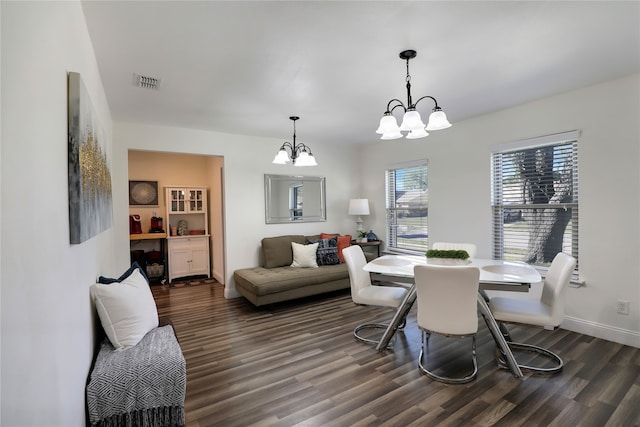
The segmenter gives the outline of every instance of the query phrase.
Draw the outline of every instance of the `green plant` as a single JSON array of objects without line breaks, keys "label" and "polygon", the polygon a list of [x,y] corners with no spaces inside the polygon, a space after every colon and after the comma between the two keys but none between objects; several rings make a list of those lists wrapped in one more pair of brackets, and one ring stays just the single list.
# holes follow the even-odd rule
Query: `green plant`
[{"label": "green plant", "polygon": [[367,237],[368,233],[367,231],[358,231],[358,236],[359,238],[363,238]]},{"label": "green plant", "polygon": [[439,250],[431,249],[426,252],[426,258],[445,258],[460,259],[465,260],[469,258],[468,252],[464,250]]}]

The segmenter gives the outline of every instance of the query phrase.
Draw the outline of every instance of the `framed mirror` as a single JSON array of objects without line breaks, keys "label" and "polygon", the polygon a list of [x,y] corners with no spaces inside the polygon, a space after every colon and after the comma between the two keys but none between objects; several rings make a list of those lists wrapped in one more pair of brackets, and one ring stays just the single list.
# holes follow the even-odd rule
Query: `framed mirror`
[{"label": "framed mirror", "polygon": [[326,222],[325,177],[278,175],[265,174],[264,178],[265,194],[265,223],[270,224],[300,222]]}]

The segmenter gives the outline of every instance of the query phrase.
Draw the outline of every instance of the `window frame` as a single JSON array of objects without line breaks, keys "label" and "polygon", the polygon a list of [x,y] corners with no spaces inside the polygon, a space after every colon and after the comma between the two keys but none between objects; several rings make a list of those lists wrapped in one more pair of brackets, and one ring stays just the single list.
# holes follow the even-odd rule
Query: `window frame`
[{"label": "window frame", "polygon": [[[567,132],[495,145],[491,147],[491,198],[492,220],[492,251],[494,259],[504,259],[505,246],[505,210],[519,211],[522,216],[523,210],[540,209],[571,209],[571,240],[570,244],[571,250],[569,254],[579,260],[579,226],[578,145],[580,132],[576,130]],[[508,203],[503,198],[504,190],[504,171],[502,170],[503,156],[535,149],[550,147],[561,147],[571,144],[571,186],[572,201],[568,203],[531,204],[524,201],[520,203]],[[548,269],[548,265],[540,264],[532,264],[544,274]],[[578,262],[574,271],[574,281],[578,276]],[[564,233],[568,233],[565,227]]]},{"label": "window frame", "polygon": [[[428,231],[428,159],[423,159],[396,164],[388,166],[385,171],[385,196],[386,218],[385,230],[386,238],[386,248],[389,252],[413,254],[424,254],[427,249],[429,244]],[[396,206],[397,202],[396,196],[398,191],[396,184],[396,176],[399,171],[406,171],[416,168],[424,168],[423,172],[425,185],[425,203],[413,208],[406,207],[400,208]],[[408,211],[420,213],[423,211],[427,214],[421,216],[406,215],[406,217],[417,217],[422,218],[417,228],[422,228],[426,230],[424,238],[420,238],[425,243],[421,243],[414,248],[409,245],[402,245],[398,235],[399,221],[399,211]],[[393,192],[390,186],[393,185]]]}]

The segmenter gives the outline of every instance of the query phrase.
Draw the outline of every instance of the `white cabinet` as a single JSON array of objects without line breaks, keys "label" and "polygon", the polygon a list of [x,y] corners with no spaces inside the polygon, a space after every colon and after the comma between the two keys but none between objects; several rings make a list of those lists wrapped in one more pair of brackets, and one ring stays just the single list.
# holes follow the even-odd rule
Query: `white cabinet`
[{"label": "white cabinet", "polygon": [[167,214],[206,213],[207,209],[206,188],[167,188]]},{"label": "white cabinet", "polygon": [[197,275],[205,275],[210,278],[209,257],[209,236],[190,236],[188,237],[168,237],[168,244],[169,282],[176,278]]},{"label": "white cabinet", "polygon": [[210,276],[210,260],[208,222],[207,188],[202,187],[165,187],[167,225],[169,234],[167,238],[168,270],[168,276],[169,282],[176,278],[189,276],[202,275]]}]

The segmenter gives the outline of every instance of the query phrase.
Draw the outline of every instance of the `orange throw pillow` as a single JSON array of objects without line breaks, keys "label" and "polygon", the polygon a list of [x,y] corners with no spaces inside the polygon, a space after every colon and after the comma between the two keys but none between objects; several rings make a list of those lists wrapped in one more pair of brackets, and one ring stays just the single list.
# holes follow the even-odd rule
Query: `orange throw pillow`
[{"label": "orange throw pillow", "polygon": [[341,263],[345,262],[342,252],[343,249],[348,247],[351,245],[352,235],[339,235],[333,234],[321,233],[320,237],[323,239],[328,238],[337,237],[338,255]]}]

